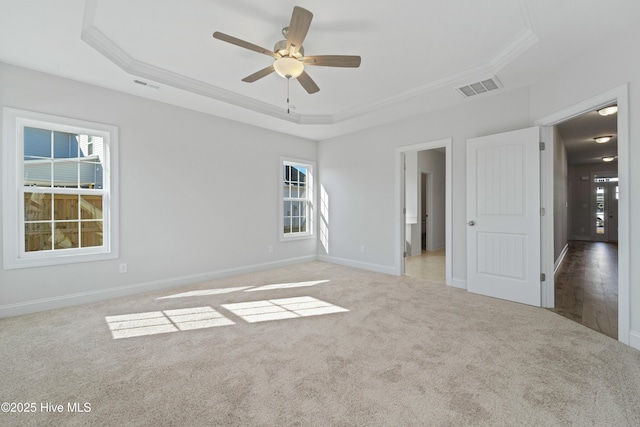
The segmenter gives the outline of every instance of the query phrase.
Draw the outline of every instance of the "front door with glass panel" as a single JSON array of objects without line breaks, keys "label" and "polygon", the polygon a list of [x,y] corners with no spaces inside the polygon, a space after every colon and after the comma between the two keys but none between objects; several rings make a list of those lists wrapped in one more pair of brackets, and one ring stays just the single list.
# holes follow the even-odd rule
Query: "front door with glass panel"
[{"label": "front door with glass panel", "polygon": [[618,202],[619,190],[617,177],[604,177],[599,175],[594,177],[594,207],[595,211],[593,225],[594,237],[596,241],[617,242],[618,238]]}]

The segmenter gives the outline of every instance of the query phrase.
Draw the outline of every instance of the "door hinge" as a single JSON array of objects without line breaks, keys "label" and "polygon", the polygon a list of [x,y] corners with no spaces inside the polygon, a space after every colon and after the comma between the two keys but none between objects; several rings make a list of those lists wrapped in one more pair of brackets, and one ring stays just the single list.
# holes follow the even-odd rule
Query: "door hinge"
[{"label": "door hinge", "polygon": [[543,142],[541,142],[539,143],[540,151],[544,151],[546,147],[545,143]]},{"label": "door hinge", "polygon": [[546,275],[545,273],[541,273],[540,276],[540,281],[542,282],[546,281]]},{"label": "door hinge", "polygon": [[540,210],[540,216],[544,216],[546,215],[546,211],[545,208],[541,207]]}]

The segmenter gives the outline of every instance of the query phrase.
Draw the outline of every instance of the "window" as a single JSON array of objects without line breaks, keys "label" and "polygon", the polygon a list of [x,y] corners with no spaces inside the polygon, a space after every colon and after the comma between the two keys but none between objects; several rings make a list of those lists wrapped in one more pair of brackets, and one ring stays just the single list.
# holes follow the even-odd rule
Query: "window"
[{"label": "window", "polygon": [[4,269],[17,268],[105,259],[117,257],[117,218],[116,175],[117,129],[111,126],[7,108],[3,112],[5,129],[3,157],[4,175],[3,207],[4,219]]},{"label": "window", "polygon": [[281,236],[282,240],[301,238],[313,237],[313,164],[311,163],[288,160],[282,160],[282,201],[281,224]]}]

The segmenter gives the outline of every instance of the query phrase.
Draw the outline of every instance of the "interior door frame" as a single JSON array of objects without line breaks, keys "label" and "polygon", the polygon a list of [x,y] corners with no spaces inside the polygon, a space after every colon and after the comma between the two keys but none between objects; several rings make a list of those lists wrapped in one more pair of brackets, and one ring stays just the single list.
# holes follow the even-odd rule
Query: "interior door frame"
[{"label": "interior door frame", "polygon": [[452,167],[453,163],[452,148],[452,137],[443,139],[398,147],[396,147],[395,159],[396,167],[396,201],[395,205],[398,206],[396,217],[397,230],[396,251],[397,256],[396,267],[396,273],[403,276],[405,272],[405,260],[404,253],[406,246],[406,223],[404,210],[405,206],[404,194],[405,188],[404,158],[406,153],[416,151],[421,151],[439,148],[445,148],[445,252],[446,264],[445,269],[446,283],[447,287],[452,285],[452,180],[453,172]]},{"label": "interior door frame", "polygon": [[[626,345],[630,345],[630,245],[629,158],[629,83],[617,87],[535,121],[535,124],[543,127],[542,138],[545,143],[553,143],[551,127],[575,117],[616,102],[618,106],[617,121],[618,143],[618,172],[620,197],[618,204],[618,340]],[[543,307],[554,307],[554,282],[553,277],[554,265],[553,170],[554,158],[552,145],[542,152],[541,163],[541,175],[542,205],[550,214],[543,216],[541,255],[542,266],[547,278],[542,287],[542,297]]]}]

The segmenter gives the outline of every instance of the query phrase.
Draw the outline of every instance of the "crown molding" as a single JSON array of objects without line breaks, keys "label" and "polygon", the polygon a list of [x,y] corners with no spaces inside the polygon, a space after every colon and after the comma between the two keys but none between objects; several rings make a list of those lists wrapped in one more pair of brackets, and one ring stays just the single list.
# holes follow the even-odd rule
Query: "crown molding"
[{"label": "crown molding", "polygon": [[531,20],[524,0],[519,0],[520,6],[525,24],[525,30],[508,46],[492,59],[488,63],[394,95],[384,99],[331,114],[301,114],[293,112],[289,113],[284,109],[262,101],[141,61],[131,56],[94,25],[96,9],[98,0],[86,0],[81,35],[81,39],[103,56],[128,74],[243,108],[275,118],[301,125],[331,125],[367,115],[380,110],[394,106],[408,100],[447,86],[456,86],[461,82],[467,82],[477,78],[493,77],[503,68],[534,45],[538,38],[532,27]]}]

